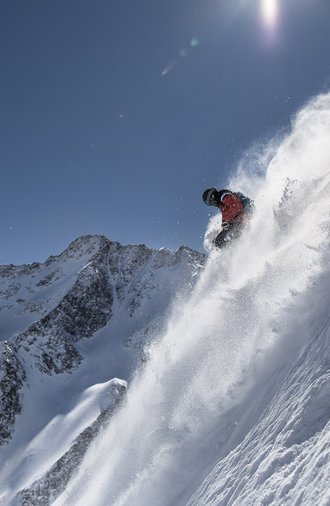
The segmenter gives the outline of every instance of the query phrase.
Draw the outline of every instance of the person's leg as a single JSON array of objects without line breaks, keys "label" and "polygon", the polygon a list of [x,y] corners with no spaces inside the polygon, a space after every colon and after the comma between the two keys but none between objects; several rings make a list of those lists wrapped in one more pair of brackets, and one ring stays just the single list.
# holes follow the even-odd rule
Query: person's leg
[{"label": "person's leg", "polygon": [[218,248],[220,249],[226,246],[230,240],[229,234],[229,230],[222,230],[216,237],[213,241],[214,245]]},{"label": "person's leg", "polygon": [[243,224],[239,223],[232,223],[229,228],[225,230],[222,230],[216,237],[213,242],[216,247],[220,249],[225,247],[234,239],[238,238],[241,233],[243,229]]}]

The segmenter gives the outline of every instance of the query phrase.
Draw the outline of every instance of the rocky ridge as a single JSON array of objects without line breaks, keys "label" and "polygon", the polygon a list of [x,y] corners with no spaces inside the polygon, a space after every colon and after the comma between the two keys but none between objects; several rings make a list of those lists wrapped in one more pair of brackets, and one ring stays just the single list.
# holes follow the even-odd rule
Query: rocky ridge
[{"label": "rocky ridge", "polygon": [[[80,366],[83,359],[76,345],[81,340],[87,338],[91,339],[98,331],[106,326],[116,313],[122,312],[124,318],[136,322],[133,334],[137,332],[166,310],[171,299],[180,289],[189,287],[203,266],[205,256],[188,248],[182,247],[174,253],[166,249],[152,250],[143,245],[124,246],[103,236],[84,236],[74,241],[61,255],[49,257],[44,264],[37,263],[23,266],[0,266],[0,313],[1,317],[0,334],[1,357],[0,362],[0,446],[9,442],[15,425],[15,419],[24,408],[23,386],[28,387],[28,377],[35,374],[48,375],[69,374]],[[126,345],[135,339],[127,336]]]}]

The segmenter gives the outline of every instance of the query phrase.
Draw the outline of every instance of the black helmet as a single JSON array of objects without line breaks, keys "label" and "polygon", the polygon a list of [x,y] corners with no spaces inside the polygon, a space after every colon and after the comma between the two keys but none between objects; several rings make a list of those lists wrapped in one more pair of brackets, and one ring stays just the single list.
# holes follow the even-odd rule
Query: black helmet
[{"label": "black helmet", "polygon": [[218,196],[218,191],[214,188],[210,188],[206,190],[205,190],[202,196],[204,203],[210,206],[214,205],[217,206]]}]

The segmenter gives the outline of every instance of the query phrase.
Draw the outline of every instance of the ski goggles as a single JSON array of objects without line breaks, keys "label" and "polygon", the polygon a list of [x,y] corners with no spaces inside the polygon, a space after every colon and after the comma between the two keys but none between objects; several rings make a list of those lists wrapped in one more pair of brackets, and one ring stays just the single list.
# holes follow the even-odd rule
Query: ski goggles
[{"label": "ski goggles", "polygon": [[214,189],[210,189],[206,196],[205,201],[206,204],[210,206],[217,206],[217,203],[215,197],[215,191]]}]

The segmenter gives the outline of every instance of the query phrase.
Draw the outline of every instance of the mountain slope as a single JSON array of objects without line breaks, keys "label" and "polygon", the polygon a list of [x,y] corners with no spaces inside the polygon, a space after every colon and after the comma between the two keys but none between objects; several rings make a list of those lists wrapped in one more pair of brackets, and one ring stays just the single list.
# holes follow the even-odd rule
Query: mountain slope
[{"label": "mountain slope", "polygon": [[[22,266],[1,266],[0,277],[2,355],[0,361],[0,443],[5,446],[0,450],[1,466],[1,488],[6,502],[20,490],[27,489],[35,480],[47,474],[69,450],[81,433],[96,422],[96,418],[107,411],[114,401],[111,379],[118,376],[129,380],[138,364],[145,359],[145,347],[157,329],[161,328],[170,304],[182,292],[190,290],[204,262],[204,256],[187,248],[181,248],[173,253],[165,249],[155,251],[143,246],[124,246],[100,236],[86,236],[76,240],[59,256],[49,258],[45,263]],[[48,440],[54,440],[56,444],[47,448]],[[83,454],[83,444],[78,442],[79,452]],[[33,497],[27,493],[21,497]]]},{"label": "mountain slope", "polygon": [[[266,365],[258,373],[257,388],[253,388],[247,397],[237,419],[243,418],[245,426],[249,417],[254,419],[253,427],[247,431],[243,440],[218,462],[188,503],[189,506],[203,505],[280,504],[328,505],[330,501],[330,357],[329,349],[330,333],[329,300],[330,270],[328,265],[327,271],[303,297],[292,305],[279,341],[267,358]],[[234,428],[230,438],[236,437]],[[241,422],[236,422],[240,428]]]}]

